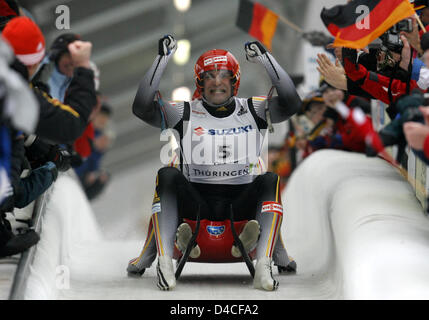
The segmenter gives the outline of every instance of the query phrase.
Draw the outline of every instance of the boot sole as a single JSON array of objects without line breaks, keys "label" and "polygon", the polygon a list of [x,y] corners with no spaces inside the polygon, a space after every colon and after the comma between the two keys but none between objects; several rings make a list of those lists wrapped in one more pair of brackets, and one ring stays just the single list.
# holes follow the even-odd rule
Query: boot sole
[{"label": "boot sole", "polygon": [[[239,236],[240,241],[243,243],[243,246],[246,252],[249,252],[252,247],[257,243],[260,233],[260,228],[259,223],[255,220],[250,220],[245,226]],[[233,245],[231,249],[231,255],[236,258],[238,258],[242,256],[241,252],[237,246]]]},{"label": "boot sole", "polygon": [[[179,250],[183,253],[185,252],[190,241],[192,237],[192,230],[188,223],[182,223],[178,228],[176,234],[176,243]],[[191,251],[189,256],[192,258],[197,258],[200,256],[201,252],[200,247],[199,249],[198,243]]]}]

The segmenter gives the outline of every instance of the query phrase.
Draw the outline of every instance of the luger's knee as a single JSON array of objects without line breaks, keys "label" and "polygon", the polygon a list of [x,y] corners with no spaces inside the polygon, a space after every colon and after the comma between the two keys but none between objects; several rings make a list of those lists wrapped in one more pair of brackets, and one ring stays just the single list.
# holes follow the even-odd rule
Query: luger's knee
[{"label": "luger's knee", "polygon": [[157,184],[162,183],[162,184],[167,183],[174,183],[174,182],[177,178],[177,177],[181,175],[181,173],[177,168],[171,167],[163,167],[158,171],[157,178]]}]

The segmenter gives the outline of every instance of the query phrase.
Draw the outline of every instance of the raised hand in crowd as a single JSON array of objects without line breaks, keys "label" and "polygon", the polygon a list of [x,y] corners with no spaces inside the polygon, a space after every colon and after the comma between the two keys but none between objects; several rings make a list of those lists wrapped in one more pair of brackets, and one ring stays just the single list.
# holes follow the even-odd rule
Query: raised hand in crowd
[{"label": "raised hand in crowd", "polygon": [[332,86],[339,89],[343,90],[347,90],[347,81],[344,68],[342,66],[338,58],[336,59],[335,66],[326,55],[322,53],[317,55],[318,59],[316,60],[319,66],[317,69],[324,78],[326,82],[327,82]]},{"label": "raised hand in crowd", "polygon": [[426,137],[429,135],[429,126],[416,122],[406,122],[403,126],[403,130],[407,141],[410,146],[414,149],[419,150],[423,150]]},{"label": "raised hand in crowd", "polygon": [[333,50],[335,57],[340,61],[342,61],[342,47],[335,47],[333,43],[329,43],[325,48],[329,50]]},{"label": "raised hand in crowd", "polygon": [[429,106],[420,106],[419,109],[423,115],[425,123],[425,124],[429,126]]},{"label": "raised hand in crowd", "polygon": [[91,68],[90,64],[90,60],[92,48],[92,46],[91,42],[77,40],[69,44],[68,48],[75,67],[84,67],[89,69]]},{"label": "raised hand in crowd", "polygon": [[410,45],[408,41],[406,36],[402,35],[400,37],[403,43],[403,48],[401,54],[401,58],[399,66],[403,69],[403,70],[408,71],[410,62],[412,63],[410,59],[411,59],[411,54]]},{"label": "raised hand in crowd", "polygon": [[405,47],[405,43],[402,37],[403,36],[405,37],[411,46],[412,47],[421,55],[423,54],[423,51],[420,44],[420,39],[419,30],[416,18],[415,17],[411,17],[411,18],[413,22],[413,28],[412,32],[407,32],[403,31],[400,33],[401,37],[401,39],[404,43],[404,47]]},{"label": "raised hand in crowd", "polygon": [[423,115],[425,124],[410,121],[404,123],[403,128],[404,133],[407,141],[410,146],[411,147],[416,150],[423,150],[426,138],[429,136],[429,106],[424,107],[420,105],[419,109]]}]

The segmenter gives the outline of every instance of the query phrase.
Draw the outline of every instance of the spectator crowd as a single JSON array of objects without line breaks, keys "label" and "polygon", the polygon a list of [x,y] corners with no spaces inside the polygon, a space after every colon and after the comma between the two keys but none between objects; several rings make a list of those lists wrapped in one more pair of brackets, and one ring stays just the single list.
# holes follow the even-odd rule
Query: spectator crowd
[{"label": "spectator crowd", "polygon": [[[370,157],[381,156],[395,165],[407,169],[408,149],[425,163],[429,165],[429,100],[426,96],[429,84],[429,0],[424,0],[411,1],[417,13],[392,26],[382,35],[365,48],[360,50],[343,47],[334,47],[334,38],[326,35],[320,31],[306,32],[303,37],[315,47],[323,47],[324,52],[317,55],[317,69],[320,75],[319,87],[304,97],[301,109],[289,122],[289,130],[282,146],[270,149],[269,168],[282,177],[282,187],[286,186],[288,179],[295,168],[307,157],[314,152],[328,148],[360,153]],[[372,108],[377,100],[385,109],[387,123],[378,132],[371,116]],[[387,155],[385,148],[394,146]]]},{"label": "spectator crowd", "polygon": [[31,228],[31,219],[24,221],[15,217],[14,210],[25,208],[47,191],[56,180],[60,172],[75,172],[89,200],[98,196],[109,181],[109,174],[101,169],[101,160],[113,142],[113,134],[108,129],[113,109],[99,90],[100,82],[100,72],[91,58],[92,44],[74,33],[62,33],[51,44],[47,44],[41,30],[29,13],[14,0],[0,0],[0,111],[0,258],[21,253],[38,242],[40,238],[36,231]]}]

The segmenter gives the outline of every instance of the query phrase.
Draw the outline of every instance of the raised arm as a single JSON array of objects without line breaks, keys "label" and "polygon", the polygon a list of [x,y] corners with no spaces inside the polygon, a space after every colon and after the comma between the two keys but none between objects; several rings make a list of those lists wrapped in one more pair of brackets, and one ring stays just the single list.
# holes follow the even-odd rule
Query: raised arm
[{"label": "raised arm", "polygon": [[139,118],[151,125],[157,127],[161,128],[162,118],[164,117],[167,127],[173,127],[181,119],[183,112],[183,104],[179,104],[174,107],[166,101],[163,101],[162,106],[158,101],[154,101],[156,93],[158,90],[160,81],[168,62],[173,55],[176,49],[176,41],[171,35],[167,35],[159,40],[158,56],[156,58],[153,64],[141,81],[135,98],[133,104],[133,113]]},{"label": "raised arm", "polygon": [[[269,108],[271,115],[271,119],[273,123],[277,123],[285,121],[298,111],[301,106],[301,100],[291,79],[284,69],[279,65],[275,59],[258,41],[246,43],[245,47],[247,60],[262,64],[266,70],[271,80],[274,87],[276,88],[278,95],[269,100]],[[254,99],[253,104],[256,112],[259,117],[265,120],[265,101],[261,101],[261,99]]]}]

